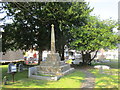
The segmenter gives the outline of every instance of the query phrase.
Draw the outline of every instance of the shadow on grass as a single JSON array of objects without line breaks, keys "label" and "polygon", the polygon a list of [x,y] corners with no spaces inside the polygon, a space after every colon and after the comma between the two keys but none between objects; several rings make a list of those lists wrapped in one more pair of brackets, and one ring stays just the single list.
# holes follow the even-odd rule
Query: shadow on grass
[{"label": "shadow on grass", "polygon": [[[35,88],[39,88],[37,87],[44,88],[74,88],[79,87],[81,82],[82,82],[83,78],[83,77],[80,71],[76,71],[68,75],[62,77],[60,80],[56,81],[50,81],[40,80],[28,79],[22,80],[21,85],[23,87],[29,87],[33,86]],[[20,86],[20,83],[19,85],[15,84],[17,85],[13,84],[16,86]],[[73,83],[72,85],[70,84]]]},{"label": "shadow on grass", "polygon": [[93,66],[98,65],[107,65],[111,67],[109,68],[119,69],[119,63],[117,62],[108,62],[104,63],[106,62],[102,63],[103,62],[99,63],[92,63]]},{"label": "shadow on grass", "polygon": [[56,81],[51,81],[41,80],[37,80],[29,78],[28,77],[28,72],[27,70],[22,72],[19,72],[15,74],[15,81],[13,84],[12,80],[12,76],[11,74],[7,74],[7,66],[3,66],[2,69],[3,67],[3,72],[2,70],[3,76],[1,77],[8,76],[6,77],[10,80],[8,81],[9,85],[3,85],[3,88],[79,88],[81,83],[82,83],[82,82],[84,78],[84,74],[81,72],[77,70],[74,70],[76,71],[68,75],[63,76],[60,80]]},{"label": "shadow on grass", "polygon": [[[103,74],[102,72],[102,74],[98,71],[100,70],[94,69],[90,70],[90,72],[94,74],[96,78],[95,81],[95,88],[118,88],[118,75],[110,75],[106,73]],[[119,70],[115,69],[110,69],[109,71],[108,69],[109,73],[110,71],[111,70],[113,73]],[[104,70],[106,71],[108,71],[106,70]]]},{"label": "shadow on grass", "polygon": [[18,81],[13,84],[13,87],[20,88],[26,88],[24,87],[30,88],[28,87],[33,88],[42,86],[43,87],[47,85],[47,81],[41,80],[28,79],[24,78],[26,79],[22,79]]}]

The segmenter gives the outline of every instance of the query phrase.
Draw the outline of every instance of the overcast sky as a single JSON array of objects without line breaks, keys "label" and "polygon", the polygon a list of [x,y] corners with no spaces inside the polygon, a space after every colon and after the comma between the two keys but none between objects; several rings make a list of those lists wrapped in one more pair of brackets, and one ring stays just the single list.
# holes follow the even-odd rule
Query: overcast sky
[{"label": "overcast sky", "polygon": [[[118,21],[118,3],[120,0],[85,0],[85,1],[90,3],[90,7],[93,8],[94,6],[94,9],[92,13],[90,14],[93,15],[98,16],[102,19],[110,19],[110,18],[114,20]],[[1,18],[5,15],[5,13],[1,15],[0,14]],[[117,28],[116,27],[113,31],[117,32]],[[11,20],[7,20],[7,22],[11,22]],[[1,24],[3,24],[3,22],[0,23]]]},{"label": "overcast sky", "polygon": [[84,1],[90,2],[90,6],[91,8],[94,7],[94,11],[92,13],[93,16],[94,14],[98,16],[100,16],[101,19],[107,19],[111,18],[115,20],[118,20],[118,3],[120,0],[86,0]]},{"label": "overcast sky", "polygon": [[[120,0],[86,0],[84,1],[90,2],[90,7],[93,8],[94,6],[94,9],[92,13],[91,14],[93,15],[100,16],[101,19],[109,19],[109,18],[113,19],[117,21],[118,19],[118,3]],[[5,14],[5,13],[1,15],[0,15],[2,18]]]},{"label": "overcast sky", "polygon": [[94,7],[94,11],[92,13],[93,16],[94,14],[101,17],[101,19],[107,19],[111,18],[117,20],[118,20],[118,1],[120,1],[120,0],[86,0],[84,1],[90,2],[90,6],[91,8]]}]

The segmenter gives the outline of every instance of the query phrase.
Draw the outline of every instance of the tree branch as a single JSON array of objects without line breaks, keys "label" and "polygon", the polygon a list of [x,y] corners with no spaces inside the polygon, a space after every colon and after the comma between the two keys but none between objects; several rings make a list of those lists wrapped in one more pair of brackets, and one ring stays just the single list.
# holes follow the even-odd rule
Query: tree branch
[{"label": "tree branch", "polygon": [[95,53],[94,57],[89,61],[92,61],[97,55],[98,49]]}]

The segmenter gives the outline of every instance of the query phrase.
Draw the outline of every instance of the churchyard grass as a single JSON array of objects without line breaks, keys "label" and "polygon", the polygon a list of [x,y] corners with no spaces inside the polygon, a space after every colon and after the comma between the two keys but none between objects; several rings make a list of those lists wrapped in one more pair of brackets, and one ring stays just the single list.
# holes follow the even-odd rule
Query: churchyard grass
[{"label": "churchyard grass", "polygon": [[[2,68],[2,78],[5,76],[7,76],[8,80],[12,82],[12,74],[8,73],[7,74],[8,65],[1,65],[0,68]],[[19,72],[15,73],[15,80],[20,80],[22,78],[27,78],[27,76],[26,76],[28,72],[27,71],[26,69],[25,71],[21,73],[22,72]]]},{"label": "churchyard grass", "polygon": [[[3,88],[80,88],[80,87],[83,82],[85,78],[85,75],[81,72],[77,70],[74,70],[76,71],[72,73],[61,78],[61,79],[57,81],[53,81],[37,80],[28,78],[28,72],[27,70],[22,72],[17,72],[15,75],[15,81],[13,84],[12,79],[12,75],[10,74],[5,73],[7,72],[7,65],[3,65],[1,66],[0,66],[3,70],[2,71],[2,79],[5,76],[7,76],[9,80],[8,83],[8,85],[3,85]],[[118,88],[119,78],[118,79],[118,74],[119,68],[118,70],[118,65],[117,61],[116,63],[110,62],[106,62],[108,63],[96,63],[92,64],[93,66],[96,65],[107,65],[111,67],[111,69],[109,70],[103,70],[103,73],[102,73],[97,69],[89,69],[89,71],[95,75],[95,87],[93,88]]]},{"label": "churchyard grass", "polygon": [[119,80],[118,76],[119,74],[118,75],[119,71],[118,66],[118,62],[108,62],[104,63],[92,63],[93,67],[95,65],[105,65],[110,66],[110,69],[102,70],[102,74],[98,69],[90,69],[89,71],[94,74],[96,78],[95,79],[95,88],[118,88],[118,83],[120,83]]},{"label": "churchyard grass", "polygon": [[119,78],[118,77],[118,69],[117,69],[103,70],[103,73],[100,73],[98,69],[90,69],[89,71],[94,74],[96,78],[95,79],[95,87],[93,88],[118,88],[119,79],[118,81]]},{"label": "churchyard grass", "polygon": [[113,62],[118,62],[118,59],[107,59]]},{"label": "churchyard grass", "polygon": [[81,83],[82,85],[82,81],[83,81],[85,76],[81,71],[75,70],[76,71],[68,75],[63,76],[60,80],[56,81],[51,81],[39,80],[31,79],[32,78],[28,78],[27,74],[28,72],[27,70],[22,72],[17,72],[15,75],[15,81],[13,84],[12,80],[12,76],[11,74],[7,74],[7,69],[8,65],[4,65],[0,66],[0,68],[3,68],[2,73],[2,78],[5,76],[7,76],[9,81],[8,80],[8,85],[3,85],[3,88],[80,88]]},{"label": "churchyard grass", "polygon": [[119,65],[119,63],[117,62],[106,62],[96,63],[92,62],[92,64],[93,66],[98,65],[106,65],[111,67],[109,68],[114,68],[118,69]]}]

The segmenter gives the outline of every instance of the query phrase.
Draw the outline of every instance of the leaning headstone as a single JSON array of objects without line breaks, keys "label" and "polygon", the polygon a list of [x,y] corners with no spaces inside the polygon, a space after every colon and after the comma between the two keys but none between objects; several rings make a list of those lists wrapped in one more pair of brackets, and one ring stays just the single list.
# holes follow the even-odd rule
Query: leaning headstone
[{"label": "leaning headstone", "polygon": [[13,64],[15,63],[9,63],[8,66],[8,71],[6,72],[11,73],[11,66],[15,65]]},{"label": "leaning headstone", "polygon": [[18,72],[22,72],[23,70],[23,64],[19,64],[18,71]]}]

